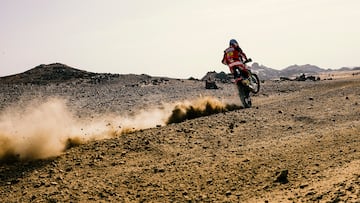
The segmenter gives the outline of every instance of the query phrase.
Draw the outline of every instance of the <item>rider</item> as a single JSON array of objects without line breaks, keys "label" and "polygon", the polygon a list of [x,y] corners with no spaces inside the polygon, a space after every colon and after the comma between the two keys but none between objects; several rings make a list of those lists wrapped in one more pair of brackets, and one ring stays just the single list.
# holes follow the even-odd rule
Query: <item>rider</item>
[{"label": "rider", "polygon": [[[234,39],[231,39],[229,43],[229,47],[224,51],[224,55],[222,61],[222,63],[228,66],[231,72],[234,76],[234,78],[238,78],[241,74],[246,78],[248,78],[249,74],[244,62],[248,60],[246,55],[239,46],[238,42]],[[239,73],[234,69],[238,68],[242,72],[240,73]]]}]

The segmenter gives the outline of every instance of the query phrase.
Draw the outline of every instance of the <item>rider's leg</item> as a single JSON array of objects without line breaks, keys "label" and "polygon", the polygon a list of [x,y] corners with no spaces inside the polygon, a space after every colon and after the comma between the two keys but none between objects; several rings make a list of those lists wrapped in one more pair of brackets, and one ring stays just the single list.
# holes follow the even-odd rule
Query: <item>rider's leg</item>
[{"label": "rider's leg", "polygon": [[240,67],[241,69],[241,73],[244,78],[248,78],[250,75],[249,76],[249,71],[248,70],[244,64],[243,63]]},{"label": "rider's leg", "polygon": [[233,74],[235,79],[240,77],[241,75],[241,69],[240,71],[239,67],[235,66],[237,67],[233,67],[233,73],[232,71]]}]

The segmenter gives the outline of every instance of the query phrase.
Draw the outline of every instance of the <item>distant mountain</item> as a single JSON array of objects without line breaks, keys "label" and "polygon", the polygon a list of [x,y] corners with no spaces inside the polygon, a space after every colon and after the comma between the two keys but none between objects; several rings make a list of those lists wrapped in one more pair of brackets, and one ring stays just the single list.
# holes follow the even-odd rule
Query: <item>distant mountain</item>
[{"label": "distant mountain", "polygon": [[348,67],[347,67],[343,67],[337,70],[342,71],[351,71],[353,69]]},{"label": "distant mountain", "polygon": [[[282,77],[294,78],[303,74],[307,75],[308,76],[326,72],[331,71],[345,71],[360,70],[360,67],[355,67],[351,68],[345,67],[338,69],[334,70],[330,69],[324,69],[317,66],[308,64],[304,65],[293,65],[289,66],[284,69],[280,70],[273,69],[260,64],[256,62],[254,62],[251,66],[251,68],[252,72],[258,74],[260,80],[263,80],[278,79]],[[204,80],[208,78],[225,80],[224,79],[224,75],[226,75],[225,73],[221,72],[222,73],[217,73],[213,71],[208,73],[201,79]],[[232,77],[230,73],[227,79],[228,80]]]},{"label": "distant mountain", "polygon": [[280,76],[288,77],[295,76],[302,74],[316,74],[321,72],[325,72],[326,70],[314,65],[307,64],[305,65],[293,65],[286,68],[280,71]]},{"label": "distant mountain", "polygon": [[278,78],[281,72],[281,71],[270,68],[263,65],[260,65],[256,62],[252,64],[251,69],[254,73],[258,74],[259,78],[262,79],[269,79]]},{"label": "distant mountain", "polygon": [[[252,72],[256,73],[259,77],[261,80],[265,80],[270,79],[279,78],[281,71],[266,67],[255,62],[255,63],[252,64],[251,68]],[[209,71],[211,72],[207,72],[206,75],[201,78],[201,80],[215,80],[228,81],[228,83],[233,76],[231,74],[222,72],[218,73],[214,71]]]}]

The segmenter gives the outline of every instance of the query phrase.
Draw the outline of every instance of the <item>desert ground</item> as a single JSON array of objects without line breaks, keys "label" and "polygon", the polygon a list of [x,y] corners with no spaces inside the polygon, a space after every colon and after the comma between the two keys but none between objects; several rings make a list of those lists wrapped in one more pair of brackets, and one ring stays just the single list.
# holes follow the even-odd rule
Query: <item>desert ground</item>
[{"label": "desert ground", "polygon": [[[203,81],[194,80],[153,78],[142,75],[120,76],[107,81],[91,83],[79,79],[68,82],[45,84],[1,84],[0,95],[0,202],[356,202],[360,203],[360,75],[341,76],[332,80],[310,81],[263,81],[259,95],[252,96],[253,108],[241,109],[234,84],[217,82],[219,89],[207,90]],[[175,113],[186,114],[188,110],[198,109],[206,111],[204,106],[214,106],[220,109],[216,114],[199,114],[198,118],[186,118],[170,124],[167,119]],[[227,104],[240,107],[231,109],[226,108]]]}]

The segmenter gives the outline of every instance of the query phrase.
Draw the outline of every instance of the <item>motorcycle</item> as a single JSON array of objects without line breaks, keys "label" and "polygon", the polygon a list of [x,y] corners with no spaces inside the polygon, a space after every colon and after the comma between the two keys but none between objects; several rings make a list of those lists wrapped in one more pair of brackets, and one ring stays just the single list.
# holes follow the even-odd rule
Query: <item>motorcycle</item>
[{"label": "motorcycle", "polygon": [[254,73],[252,73],[250,67],[246,65],[247,63],[252,62],[252,58],[250,58],[242,63],[246,66],[247,72],[245,72],[238,67],[234,67],[234,78],[238,91],[241,102],[245,108],[251,108],[252,104],[250,94],[256,94],[259,92],[260,88],[260,81],[258,75]]}]

